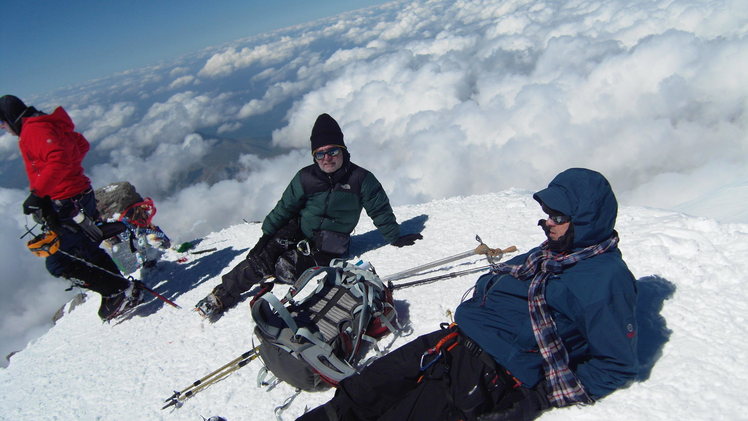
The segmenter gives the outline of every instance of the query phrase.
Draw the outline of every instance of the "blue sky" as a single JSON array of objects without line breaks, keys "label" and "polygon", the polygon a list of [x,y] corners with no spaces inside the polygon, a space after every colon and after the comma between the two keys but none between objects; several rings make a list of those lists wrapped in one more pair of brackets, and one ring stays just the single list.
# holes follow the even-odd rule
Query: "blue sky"
[{"label": "blue sky", "polygon": [[283,0],[261,1],[233,0],[208,1],[186,0],[175,1],[147,0],[118,1],[110,0],[84,0],[52,1],[5,1],[2,7],[3,23],[0,30],[0,94],[12,93],[22,98],[48,92],[54,89],[169,60],[211,46],[348,11],[386,3],[386,0],[327,0],[319,2],[300,0]]}]

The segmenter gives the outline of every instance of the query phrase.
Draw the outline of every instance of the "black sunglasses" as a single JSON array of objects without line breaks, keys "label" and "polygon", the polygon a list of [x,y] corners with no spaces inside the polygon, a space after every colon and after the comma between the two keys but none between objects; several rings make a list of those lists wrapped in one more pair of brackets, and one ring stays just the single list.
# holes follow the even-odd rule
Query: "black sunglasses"
[{"label": "black sunglasses", "polygon": [[325,155],[329,155],[330,157],[334,157],[340,154],[342,150],[340,147],[336,147],[323,151],[317,151],[313,153],[314,159],[319,161],[323,159]]}]

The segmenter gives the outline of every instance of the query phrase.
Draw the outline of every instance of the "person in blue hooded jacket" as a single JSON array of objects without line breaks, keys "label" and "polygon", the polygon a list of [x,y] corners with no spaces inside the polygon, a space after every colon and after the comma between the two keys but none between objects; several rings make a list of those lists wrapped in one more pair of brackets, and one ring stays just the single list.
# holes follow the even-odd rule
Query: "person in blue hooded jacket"
[{"label": "person in blue hooded jacket", "polygon": [[628,269],[617,246],[619,239],[616,231],[617,201],[608,181],[599,172],[573,167],[557,175],[548,187],[533,195],[549,218],[538,221],[548,238],[541,245],[504,263],[496,265],[476,282],[472,297],[459,305],[455,313],[455,324],[422,336],[376,361],[360,373],[343,380],[332,400],[302,416],[300,420],[530,420],[555,407],[591,404],[633,381],[638,371],[635,279]]}]

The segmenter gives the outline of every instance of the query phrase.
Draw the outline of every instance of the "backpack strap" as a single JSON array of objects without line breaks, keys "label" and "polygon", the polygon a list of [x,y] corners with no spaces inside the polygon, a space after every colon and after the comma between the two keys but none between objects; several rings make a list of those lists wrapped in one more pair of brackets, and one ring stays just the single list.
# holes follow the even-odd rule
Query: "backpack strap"
[{"label": "backpack strap", "polygon": [[[307,347],[300,353],[304,359],[315,371],[326,378],[338,383],[344,379],[356,373],[356,371],[352,366],[333,355],[322,353],[320,347]],[[323,360],[330,364],[331,365],[324,364]]]},{"label": "backpack strap", "polygon": [[[295,303],[294,298],[297,294],[305,288],[309,281],[321,273],[327,273],[326,277],[332,272],[336,271],[336,268],[326,267],[321,267],[317,266],[308,269],[304,271],[289,289],[283,300],[283,303]],[[319,292],[322,287],[322,283],[318,283],[315,292]]]},{"label": "backpack strap", "polygon": [[257,325],[263,332],[274,339],[278,338],[283,327],[270,323],[269,319],[271,311],[274,310],[285,325],[295,333],[299,328],[288,311],[272,292],[267,292],[259,298],[255,304],[251,308],[251,314]]},{"label": "backpack strap", "polygon": [[[397,322],[397,312],[393,306],[380,297],[381,308],[374,306],[374,300],[381,294],[386,294],[386,286],[372,270],[357,264],[352,264],[342,259],[335,259],[331,261],[330,266],[339,268],[353,276],[355,282],[343,282],[351,284],[350,292],[354,295],[361,298],[362,305],[354,309],[354,314],[362,311],[371,314],[363,314],[359,319],[359,324],[352,333],[354,349],[349,358],[351,360],[355,357],[362,340],[372,343],[377,353],[381,353],[376,343],[377,339],[366,334],[370,321],[378,318],[385,327],[397,337],[403,329]],[[387,308],[392,310],[387,317],[384,313]],[[394,319],[396,324],[391,323]]]},{"label": "backpack strap", "polygon": [[300,328],[297,334],[309,340],[315,345],[305,347],[299,351],[301,357],[316,371],[321,375],[337,383],[350,375],[355,374],[356,370],[346,361],[341,361],[338,357],[333,354],[333,350],[331,346],[320,339],[306,328]]}]

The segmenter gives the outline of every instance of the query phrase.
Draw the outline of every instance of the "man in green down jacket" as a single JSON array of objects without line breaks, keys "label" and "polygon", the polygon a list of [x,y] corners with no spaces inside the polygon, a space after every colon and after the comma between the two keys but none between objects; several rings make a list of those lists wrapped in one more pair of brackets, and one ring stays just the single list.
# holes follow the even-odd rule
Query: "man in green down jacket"
[{"label": "man in green down jacket", "polygon": [[309,267],[329,264],[330,260],[345,255],[348,250],[351,233],[356,226],[364,208],[386,241],[397,247],[407,246],[422,238],[420,234],[402,235],[386,194],[376,177],[369,171],[351,162],[342,131],[336,121],[327,114],[321,114],[314,124],[310,139],[314,163],[298,171],[274,208],[265,218],[262,227],[263,234],[244,260],[222,278],[222,283],[215,287],[213,291],[196,305],[197,312],[214,322],[225,310],[232,307],[241,300],[241,295],[266,276],[274,275],[278,281],[293,283],[299,274]]}]

